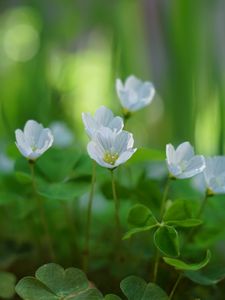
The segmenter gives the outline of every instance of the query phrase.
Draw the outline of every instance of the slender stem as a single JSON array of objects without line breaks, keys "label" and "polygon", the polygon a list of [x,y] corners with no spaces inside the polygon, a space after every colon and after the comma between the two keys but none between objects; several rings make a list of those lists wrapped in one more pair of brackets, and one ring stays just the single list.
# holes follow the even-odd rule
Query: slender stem
[{"label": "slender stem", "polygon": [[[163,194],[162,200],[160,208],[160,220],[161,222],[164,214],[166,202],[168,194],[170,182],[170,178],[168,177]],[[154,270],[153,277],[153,282],[156,282],[157,280],[158,271],[160,256],[159,250],[157,248],[155,258]]]},{"label": "slender stem", "polygon": [[156,255],[155,258],[154,270],[153,277],[153,282],[156,282],[158,273],[159,260],[160,258],[159,250],[157,249]]},{"label": "slender stem", "polygon": [[40,197],[38,196],[36,184],[34,168],[34,161],[29,161],[30,171],[31,169],[32,182],[33,190],[37,203],[37,205],[39,213],[40,220],[42,224],[43,229],[45,233],[48,245],[49,253],[50,256],[52,261],[55,261],[55,257],[54,248],[53,248],[51,236],[49,232],[49,229],[45,214],[43,204]]},{"label": "slender stem", "polygon": [[120,233],[121,229],[119,213],[119,209],[120,205],[119,200],[117,196],[116,189],[115,178],[114,174],[114,170],[111,170],[112,187],[113,196],[115,207],[115,216],[116,232],[116,240],[119,241],[120,239]]},{"label": "slender stem", "polygon": [[207,192],[206,191],[204,198],[202,202],[198,213],[196,217],[197,219],[200,218],[204,210],[207,203],[208,197],[209,196]]},{"label": "slender stem", "polygon": [[183,275],[181,272],[178,276],[178,277],[173,287],[169,296],[169,300],[171,300],[172,299],[175,292],[177,288],[177,287],[179,284],[182,278],[182,274]]},{"label": "slender stem", "polygon": [[87,274],[89,261],[90,253],[90,233],[91,227],[92,211],[93,201],[95,184],[96,180],[96,163],[97,162],[93,161],[92,169],[92,173],[91,188],[89,196],[87,214],[86,235],[85,240],[84,254],[83,267],[83,269]]},{"label": "slender stem", "polygon": [[168,194],[170,183],[170,177],[168,177],[165,187],[162,199],[160,210],[160,219],[162,219],[165,209],[166,202]]},{"label": "slender stem", "polygon": [[[206,191],[205,195],[198,212],[196,216],[196,219],[199,219],[201,216],[204,210],[207,203],[207,202],[209,195],[207,191]],[[190,242],[198,231],[198,228],[192,228],[192,231],[191,229],[188,235],[187,234],[186,242]]]}]

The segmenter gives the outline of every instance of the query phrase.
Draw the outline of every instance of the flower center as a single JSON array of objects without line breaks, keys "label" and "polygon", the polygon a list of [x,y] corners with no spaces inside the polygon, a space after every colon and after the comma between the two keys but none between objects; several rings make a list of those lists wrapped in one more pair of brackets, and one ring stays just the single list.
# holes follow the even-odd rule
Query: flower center
[{"label": "flower center", "polygon": [[104,155],[103,159],[104,161],[105,162],[109,164],[114,165],[119,156],[118,153],[110,154],[112,153],[106,152]]},{"label": "flower center", "polygon": [[38,148],[34,145],[32,145],[31,148],[33,152],[37,150]]}]

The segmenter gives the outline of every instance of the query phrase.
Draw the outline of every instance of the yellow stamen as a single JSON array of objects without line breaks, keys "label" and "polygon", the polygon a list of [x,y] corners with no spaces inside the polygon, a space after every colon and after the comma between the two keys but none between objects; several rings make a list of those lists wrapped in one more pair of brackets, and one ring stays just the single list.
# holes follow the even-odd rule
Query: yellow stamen
[{"label": "yellow stamen", "polygon": [[114,165],[119,156],[118,153],[110,154],[112,153],[106,152],[104,155],[103,160],[107,163],[113,165]]}]

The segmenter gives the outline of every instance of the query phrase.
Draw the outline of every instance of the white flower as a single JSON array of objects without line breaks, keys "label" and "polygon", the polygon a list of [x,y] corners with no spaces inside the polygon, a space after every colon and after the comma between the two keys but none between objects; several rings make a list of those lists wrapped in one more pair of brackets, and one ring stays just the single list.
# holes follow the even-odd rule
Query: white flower
[{"label": "white flower", "polygon": [[24,131],[18,129],[15,131],[17,148],[18,148],[22,155],[31,160],[35,160],[39,157],[48,149],[52,146],[53,140],[53,136],[49,128],[45,128],[40,124],[33,120],[30,120],[25,123]]},{"label": "white flower", "polygon": [[167,159],[166,159],[169,171],[172,177],[183,179],[192,177],[202,172],[205,168],[205,160],[203,156],[201,155],[196,155],[195,156],[193,147],[191,146],[189,142],[184,142],[178,146],[176,150],[174,149],[173,145],[169,144],[166,145],[166,155]]},{"label": "white flower", "polygon": [[205,158],[206,163],[206,167],[203,173],[205,182],[206,189],[207,189],[209,194],[225,194],[225,157],[223,156],[216,156],[214,157],[209,157]]},{"label": "white flower", "polygon": [[106,127],[102,127],[99,131],[97,131],[95,135],[93,140],[88,143],[87,150],[90,157],[94,160],[100,165],[107,168],[112,169],[124,163],[133,155],[136,150],[133,147],[134,142],[132,134],[126,131],[116,132],[111,129]]},{"label": "white flower", "polygon": [[155,94],[155,89],[152,83],[150,82],[144,82],[132,75],[127,78],[124,85],[120,79],[116,79],[116,88],[117,94],[124,109],[128,111],[133,112],[138,110],[146,106],[151,103]]},{"label": "white flower", "polygon": [[56,121],[50,124],[50,128],[54,137],[54,143],[53,145],[57,147],[62,148],[70,146],[73,144],[74,138],[73,134],[69,128],[67,127],[65,123],[58,121]]},{"label": "white flower", "polygon": [[124,125],[123,123],[123,119],[120,117],[114,117],[114,116],[111,110],[103,106],[99,107],[101,108],[98,108],[93,116],[89,113],[82,113],[82,118],[85,128],[86,132],[91,139],[96,132],[96,131],[102,128],[103,127],[107,127],[113,130],[118,132],[121,131]]}]

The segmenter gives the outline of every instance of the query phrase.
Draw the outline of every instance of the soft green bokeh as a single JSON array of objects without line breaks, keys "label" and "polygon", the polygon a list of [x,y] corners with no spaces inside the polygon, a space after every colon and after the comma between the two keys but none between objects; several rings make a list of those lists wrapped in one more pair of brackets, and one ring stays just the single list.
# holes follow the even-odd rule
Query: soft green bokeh
[{"label": "soft green bokeh", "polygon": [[101,0],[87,1],[32,1],[28,2],[21,1],[19,5],[1,2],[0,26],[0,87],[1,91],[0,98],[1,110],[0,137],[5,138],[9,143],[13,142],[15,128],[23,126],[26,120],[33,118],[48,125],[54,120],[64,120],[74,131],[79,139],[83,140],[84,134],[80,116],[82,111],[94,111],[100,105],[110,106],[116,113],[121,114],[119,102],[115,90],[115,80],[118,76],[123,79],[130,74],[134,74],[143,79],[152,81],[155,85],[157,92],[154,102],[148,107],[136,113],[128,124],[130,130],[134,132],[137,145],[149,145],[161,148],[169,141],[176,143],[187,140],[196,145],[198,151],[207,154],[224,153],[224,76],[225,46],[223,41],[224,15],[225,4],[221,1],[207,1],[151,0],[139,1],[131,0],[105,1]]}]

